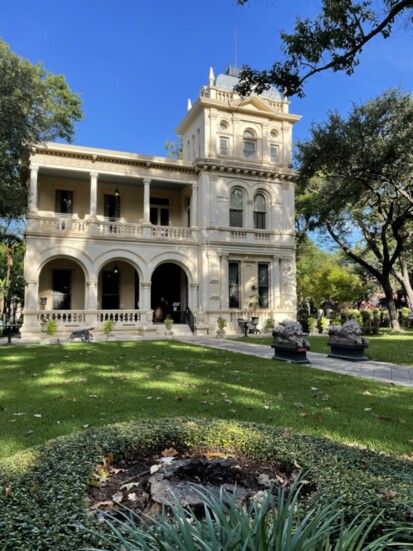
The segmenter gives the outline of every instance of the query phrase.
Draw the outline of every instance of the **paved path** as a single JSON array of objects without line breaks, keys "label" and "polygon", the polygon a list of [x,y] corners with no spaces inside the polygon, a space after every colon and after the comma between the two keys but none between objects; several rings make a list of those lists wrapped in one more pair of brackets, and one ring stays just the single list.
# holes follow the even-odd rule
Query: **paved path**
[{"label": "paved path", "polygon": [[[413,388],[413,368],[382,362],[371,361],[353,362],[339,359],[329,358],[324,354],[308,352],[307,356],[310,361],[309,366],[319,369],[349,375],[373,379],[379,381]],[[251,355],[271,359],[274,352],[270,346],[250,343],[234,340],[220,339],[212,337],[200,337],[176,338],[179,340],[192,344]]]}]

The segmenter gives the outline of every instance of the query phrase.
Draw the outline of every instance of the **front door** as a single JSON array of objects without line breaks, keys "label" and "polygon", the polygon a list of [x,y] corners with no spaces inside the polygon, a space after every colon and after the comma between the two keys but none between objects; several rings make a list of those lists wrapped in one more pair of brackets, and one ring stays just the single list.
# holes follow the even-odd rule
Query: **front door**
[{"label": "front door", "polygon": [[120,285],[119,272],[116,273],[112,271],[104,271],[102,274],[102,309],[116,310],[119,309],[120,301],[120,291],[119,293]]},{"label": "front door", "polygon": [[71,310],[71,285],[72,275],[71,270],[61,269],[54,269],[53,272],[53,310]]},{"label": "front door", "polygon": [[115,195],[104,194],[104,216],[111,221],[117,221],[120,217],[120,196]]}]

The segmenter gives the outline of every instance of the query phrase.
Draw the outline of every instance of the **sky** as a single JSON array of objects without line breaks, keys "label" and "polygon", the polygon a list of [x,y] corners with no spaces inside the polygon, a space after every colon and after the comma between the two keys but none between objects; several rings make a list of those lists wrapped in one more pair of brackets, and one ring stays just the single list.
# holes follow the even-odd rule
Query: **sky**
[{"label": "sky", "polygon": [[[72,0],[68,2],[45,0],[0,0],[0,36],[14,52],[28,59],[33,63],[42,62],[47,70],[57,74],[64,74],[72,91],[80,93],[83,101],[84,119],[77,127],[74,144],[151,155],[165,156],[165,140],[176,139],[174,131],[186,112],[188,97],[194,103],[202,86],[208,84],[209,68],[213,67],[216,76],[224,72],[228,64],[247,64],[259,69],[269,68],[280,52],[279,31],[292,31],[296,16],[313,17],[321,0],[251,0],[246,6],[237,6],[235,0],[155,0],[151,2],[139,0]],[[387,41],[379,38],[367,46],[355,73],[351,76],[335,73],[324,74],[311,79],[305,87],[305,99],[291,98],[290,112],[302,115],[302,120],[294,127],[294,139],[306,140],[312,123],[325,121],[328,111],[336,110],[344,115],[354,102],[360,103],[377,96],[388,88],[397,87],[406,92],[413,92],[413,56],[411,52],[413,29],[401,21],[395,25],[394,33]]]}]

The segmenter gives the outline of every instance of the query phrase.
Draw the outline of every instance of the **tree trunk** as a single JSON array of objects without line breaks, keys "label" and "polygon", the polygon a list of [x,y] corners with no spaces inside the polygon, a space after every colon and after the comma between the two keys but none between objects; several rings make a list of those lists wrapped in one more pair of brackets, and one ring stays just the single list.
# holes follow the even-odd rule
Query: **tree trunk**
[{"label": "tree trunk", "polygon": [[386,298],[392,331],[395,333],[402,332],[398,317],[398,314],[395,302],[393,296],[393,290],[390,283],[389,279],[387,277],[387,281],[382,281],[383,288]]},{"label": "tree trunk", "polygon": [[401,272],[393,268],[393,274],[394,276],[403,288],[406,298],[409,309],[413,311],[413,290],[410,281],[408,269],[407,264],[404,253],[401,253],[399,257],[399,261]]}]

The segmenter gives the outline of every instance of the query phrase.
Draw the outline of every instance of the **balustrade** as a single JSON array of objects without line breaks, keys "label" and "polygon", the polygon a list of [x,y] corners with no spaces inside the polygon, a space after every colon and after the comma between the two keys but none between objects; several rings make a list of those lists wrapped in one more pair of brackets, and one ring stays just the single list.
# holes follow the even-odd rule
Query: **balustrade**
[{"label": "balustrade", "polygon": [[136,310],[106,310],[102,311],[97,311],[97,322],[102,323],[108,320],[111,320],[115,322],[119,322],[125,325],[133,325],[136,323],[141,321],[141,312]]},{"label": "balustrade", "polygon": [[47,310],[38,312],[37,318],[39,322],[44,323],[50,320],[56,321],[57,324],[63,324],[61,325],[76,323],[83,323],[85,319],[85,312],[82,310],[60,310],[46,311]]}]

